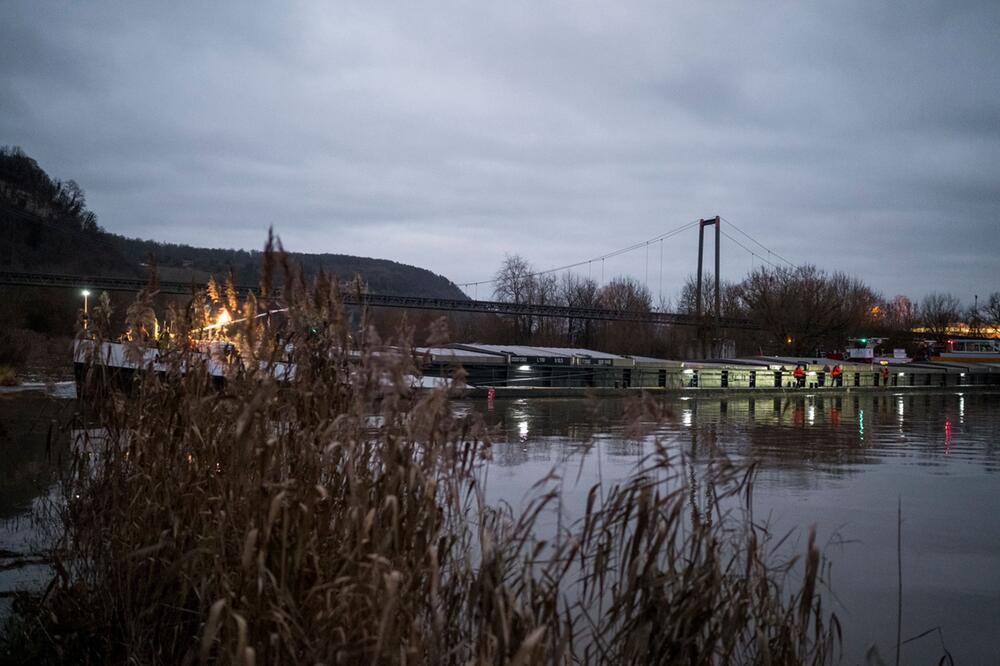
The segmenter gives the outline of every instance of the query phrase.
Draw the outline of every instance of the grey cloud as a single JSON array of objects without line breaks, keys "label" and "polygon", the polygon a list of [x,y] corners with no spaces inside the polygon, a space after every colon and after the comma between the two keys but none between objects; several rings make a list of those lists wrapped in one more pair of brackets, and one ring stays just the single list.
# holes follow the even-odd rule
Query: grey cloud
[{"label": "grey cloud", "polygon": [[[721,213],[784,255],[857,274],[889,294],[953,289],[965,298],[997,288],[997,150],[1000,138],[999,8],[993,3],[822,4],[754,3],[394,3],[246,5],[242,3],[72,4],[19,0],[0,8],[0,142],[21,145],[58,177],[78,179],[105,227],[120,233],[207,245],[258,246],[272,223],[291,248],[379,256],[422,265],[460,281],[488,277],[505,252],[519,252],[541,267],[568,263],[655,235],[699,216]],[[665,247],[664,282],[670,295],[694,266],[695,235]],[[727,241],[724,266],[732,279],[758,260]],[[645,278],[644,254],[604,266],[608,275],[628,271]],[[659,278],[658,250],[650,273]]]}]

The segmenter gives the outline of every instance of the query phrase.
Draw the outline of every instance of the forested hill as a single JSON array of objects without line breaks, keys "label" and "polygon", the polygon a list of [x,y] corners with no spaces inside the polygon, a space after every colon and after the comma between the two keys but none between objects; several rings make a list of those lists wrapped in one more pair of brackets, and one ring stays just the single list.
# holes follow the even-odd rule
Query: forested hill
[{"label": "forested hill", "polygon": [[[307,275],[314,275],[322,269],[343,279],[348,279],[357,274],[361,275],[369,290],[376,293],[462,299],[467,297],[446,278],[419,267],[387,260],[338,254],[314,254],[290,252],[289,256],[302,267]],[[223,278],[231,268],[237,284],[256,284],[261,260],[261,252],[229,249],[204,248],[117,237],[123,253],[143,263],[151,254],[155,257],[162,279],[206,279],[209,274]]]},{"label": "forested hill", "polygon": [[[84,190],[74,180],[62,181],[52,178],[30,157],[17,147],[0,147],[0,270],[119,276],[145,276],[150,256],[154,259],[162,280],[206,281],[211,274],[222,280],[231,269],[238,284],[256,284],[261,252],[197,247],[129,238],[108,232],[100,227],[95,213],[87,209]],[[446,278],[418,267],[387,260],[336,254],[289,253],[310,276],[322,269],[345,280],[359,273],[371,292],[390,294],[465,299],[465,295]]]}]

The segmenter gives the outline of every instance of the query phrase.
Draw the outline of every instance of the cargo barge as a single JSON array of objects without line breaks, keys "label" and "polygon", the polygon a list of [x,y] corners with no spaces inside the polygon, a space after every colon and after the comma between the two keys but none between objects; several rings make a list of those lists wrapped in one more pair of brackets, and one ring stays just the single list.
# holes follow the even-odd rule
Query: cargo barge
[{"label": "cargo barge", "polygon": [[[587,349],[474,343],[459,343],[413,349],[420,375],[409,378],[411,388],[418,390],[445,387],[472,397],[620,395],[643,391],[671,393],[741,392],[782,392],[796,390],[838,391],[900,389],[936,390],[957,387],[1000,387],[1000,363],[941,360],[893,365],[851,362],[820,358],[763,356],[693,361],[679,361],[640,356],[619,355]],[[166,374],[169,364],[155,347],[143,347],[133,343],[96,342],[82,338],[74,345],[74,368],[78,385],[90,367],[104,367],[127,381],[138,371]],[[215,341],[202,347],[198,356],[213,384],[224,385],[227,376],[245,366],[231,345]],[[270,364],[269,369],[281,382],[294,380],[295,366],[289,363]],[[455,380],[460,369],[465,379],[460,383]]]}]

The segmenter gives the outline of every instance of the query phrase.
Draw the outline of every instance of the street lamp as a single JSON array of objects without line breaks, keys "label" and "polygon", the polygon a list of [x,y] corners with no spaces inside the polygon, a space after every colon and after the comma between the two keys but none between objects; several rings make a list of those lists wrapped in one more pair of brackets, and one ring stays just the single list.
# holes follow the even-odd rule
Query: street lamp
[{"label": "street lamp", "polygon": [[88,327],[88,299],[90,294],[90,290],[84,289],[81,293],[84,298],[83,319],[83,327],[85,331]]}]

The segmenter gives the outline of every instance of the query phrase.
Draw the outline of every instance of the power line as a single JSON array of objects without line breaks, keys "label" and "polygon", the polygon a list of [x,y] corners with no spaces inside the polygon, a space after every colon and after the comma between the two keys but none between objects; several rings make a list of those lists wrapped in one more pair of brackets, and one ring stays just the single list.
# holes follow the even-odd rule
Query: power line
[{"label": "power line", "polygon": [[[697,225],[700,221],[696,220],[656,236],[599,256],[569,264],[524,275],[525,278],[544,275],[574,268],[600,260],[602,264],[602,282],[603,280],[603,264],[606,259],[612,258],[640,248],[646,247],[650,243],[660,241],[672,237]],[[459,287],[469,287],[484,284],[491,284],[497,281],[495,277],[491,279],[464,283],[455,283]]]}]

